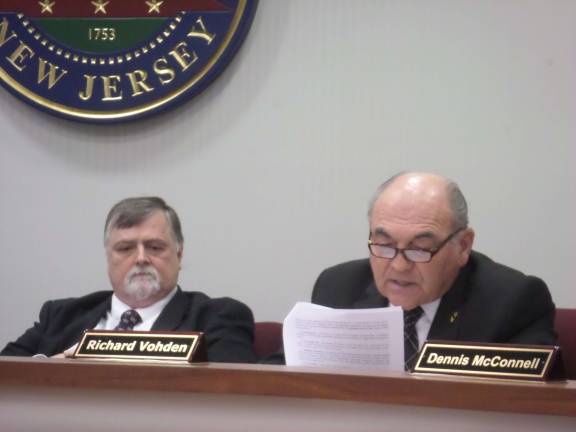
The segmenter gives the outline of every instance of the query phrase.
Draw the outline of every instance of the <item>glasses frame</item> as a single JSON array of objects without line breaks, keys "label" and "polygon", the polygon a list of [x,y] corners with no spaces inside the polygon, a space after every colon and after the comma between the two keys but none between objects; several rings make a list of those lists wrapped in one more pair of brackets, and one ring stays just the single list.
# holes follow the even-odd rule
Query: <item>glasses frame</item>
[{"label": "glasses frame", "polygon": [[[429,249],[409,248],[403,248],[393,247],[385,244],[377,243],[372,242],[371,237],[368,241],[368,246],[370,254],[376,258],[392,260],[398,256],[398,253],[401,253],[406,261],[414,263],[429,263],[433,258],[448,242],[454,238],[457,234],[466,229],[466,227],[461,227],[456,230],[450,234],[447,238],[434,247]],[[430,258],[425,261],[413,261],[407,256],[406,251],[417,251],[426,252],[430,253]],[[381,246],[388,247],[394,250],[394,253],[392,257],[384,257],[376,255],[373,252],[371,246]]]}]

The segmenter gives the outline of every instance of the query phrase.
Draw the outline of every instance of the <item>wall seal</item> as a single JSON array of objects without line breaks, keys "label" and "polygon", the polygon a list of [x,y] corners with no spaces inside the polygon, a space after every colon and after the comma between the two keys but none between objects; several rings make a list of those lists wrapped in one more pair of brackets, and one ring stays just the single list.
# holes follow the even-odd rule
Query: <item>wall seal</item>
[{"label": "wall seal", "polygon": [[2,0],[0,7],[0,83],[17,97],[41,110],[69,119],[97,123],[116,123],[149,116],[179,104],[197,95],[219,76],[230,62],[240,47],[251,25],[257,6],[257,0],[44,0],[36,1]]}]

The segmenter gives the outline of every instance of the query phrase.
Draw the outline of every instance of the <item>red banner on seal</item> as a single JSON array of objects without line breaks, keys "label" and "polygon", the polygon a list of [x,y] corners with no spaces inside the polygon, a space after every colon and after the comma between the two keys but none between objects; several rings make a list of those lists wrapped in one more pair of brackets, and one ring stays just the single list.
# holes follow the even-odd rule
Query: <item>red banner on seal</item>
[{"label": "red banner on seal", "polygon": [[206,12],[215,11],[229,11],[230,7],[218,0],[1,0],[0,5],[0,13],[14,12],[23,14],[32,18],[100,18],[153,17],[172,17],[183,11],[191,12],[198,11]]}]

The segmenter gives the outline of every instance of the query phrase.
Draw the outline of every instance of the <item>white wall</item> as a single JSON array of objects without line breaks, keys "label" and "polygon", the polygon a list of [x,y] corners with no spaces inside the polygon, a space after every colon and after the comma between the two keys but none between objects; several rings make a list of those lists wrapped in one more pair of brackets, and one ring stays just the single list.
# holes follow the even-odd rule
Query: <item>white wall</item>
[{"label": "white wall", "polygon": [[477,229],[477,249],[502,262],[546,279],[558,306],[575,307],[576,207],[574,198],[576,123],[576,2],[557,0],[371,0],[261,0],[253,28],[241,52],[222,77],[198,98],[175,111],[147,121],[112,127],[87,126],[60,120],[29,108],[2,90],[0,96],[0,346],[23,332],[36,318],[41,304],[47,299],[80,295],[108,287],[101,236],[106,211],[121,197],[146,194],[159,194],[175,207],[183,220],[186,244],[181,283],[185,289],[236,297],[251,305],[258,320],[281,320],[296,300],[308,300],[315,277],[325,266],[366,255],[366,202],[377,185],[388,176],[402,169],[434,170],[457,179],[470,202],[472,225]]}]

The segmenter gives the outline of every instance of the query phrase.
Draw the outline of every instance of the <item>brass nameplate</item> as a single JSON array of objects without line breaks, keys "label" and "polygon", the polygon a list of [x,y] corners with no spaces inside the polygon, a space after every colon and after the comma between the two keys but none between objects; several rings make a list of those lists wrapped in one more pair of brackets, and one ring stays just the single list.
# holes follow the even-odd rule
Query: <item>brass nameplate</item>
[{"label": "brass nameplate", "polygon": [[418,373],[425,373],[459,375],[465,375],[495,378],[535,380],[544,380],[552,378],[550,373],[559,348],[554,346],[465,343],[460,343],[440,341],[427,341],[419,353],[413,372]]},{"label": "brass nameplate", "polygon": [[165,360],[190,362],[197,361],[205,361],[204,351],[200,349],[203,333],[199,332],[158,332],[124,331],[108,331],[86,330],[74,354],[74,358],[98,358],[144,360]]}]

